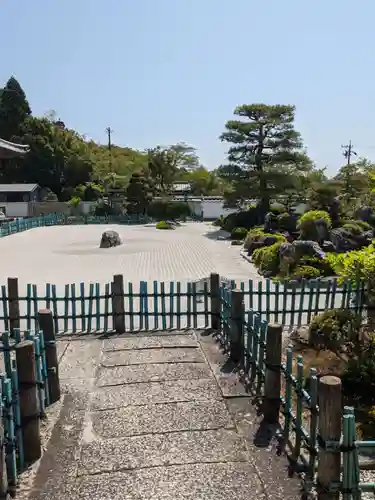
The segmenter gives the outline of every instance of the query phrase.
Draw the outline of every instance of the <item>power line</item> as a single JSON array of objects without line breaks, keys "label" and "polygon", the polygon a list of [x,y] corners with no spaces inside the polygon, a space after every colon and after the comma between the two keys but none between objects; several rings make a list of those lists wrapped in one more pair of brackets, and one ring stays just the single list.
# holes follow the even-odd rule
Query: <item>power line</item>
[{"label": "power line", "polygon": [[352,155],[357,156],[358,156],[356,152],[353,150],[353,146],[351,141],[350,140],[348,145],[342,145],[341,147],[344,151],[343,150],[343,155],[347,160],[347,165],[350,165]]}]

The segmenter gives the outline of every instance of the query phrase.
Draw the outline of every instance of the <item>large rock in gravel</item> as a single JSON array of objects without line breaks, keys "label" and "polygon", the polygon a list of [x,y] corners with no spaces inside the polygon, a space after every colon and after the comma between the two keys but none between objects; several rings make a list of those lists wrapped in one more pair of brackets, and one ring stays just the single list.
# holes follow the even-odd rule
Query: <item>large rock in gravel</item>
[{"label": "large rock in gravel", "polygon": [[118,233],[115,231],[105,231],[102,235],[101,241],[100,244],[100,248],[106,248],[115,247],[121,245],[122,243]]}]

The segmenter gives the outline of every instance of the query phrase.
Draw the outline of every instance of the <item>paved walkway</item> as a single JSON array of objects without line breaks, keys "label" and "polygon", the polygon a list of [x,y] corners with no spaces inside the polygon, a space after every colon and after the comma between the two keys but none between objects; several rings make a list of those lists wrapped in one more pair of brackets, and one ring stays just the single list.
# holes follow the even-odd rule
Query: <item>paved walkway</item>
[{"label": "paved walkway", "polygon": [[254,446],[254,438],[258,433],[259,422],[251,403],[211,337],[189,332],[172,334],[126,336],[119,338],[61,341],[59,345],[61,359],[60,374],[65,393],[61,414],[39,467],[30,497],[34,500],[121,500],[187,500],[298,499],[298,486],[287,477],[284,458],[277,459],[273,450]]}]

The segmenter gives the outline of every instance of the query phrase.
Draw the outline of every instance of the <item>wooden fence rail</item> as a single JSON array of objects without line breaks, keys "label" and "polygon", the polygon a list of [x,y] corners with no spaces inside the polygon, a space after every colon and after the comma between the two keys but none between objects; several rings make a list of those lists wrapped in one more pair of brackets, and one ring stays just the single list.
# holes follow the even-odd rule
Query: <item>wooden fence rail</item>
[{"label": "wooden fence rail", "polygon": [[[136,225],[141,224],[141,225],[149,223],[153,221],[153,219],[146,215],[108,215],[104,216],[88,215],[81,215],[71,216],[60,213],[29,218],[17,219],[13,221],[1,223],[0,230],[0,237],[4,237],[13,234],[40,227],[52,226],[56,225],[111,224]],[[200,218],[192,214],[187,220],[194,222],[202,220]]]},{"label": "wooden fence rail", "polygon": [[375,483],[361,482],[359,473],[363,468],[375,470],[375,461],[363,463],[359,459],[359,454],[364,451],[375,451],[375,441],[356,441],[356,427],[354,409],[347,407],[342,410],[341,381],[338,377],[326,376],[319,378],[314,367],[306,376],[302,355],[294,358],[292,345],[283,349],[282,336],[283,328],[281,324],[267,323],[259,313],[251,310],[244,311],[245,292],[240,289],[233,289],[231,285],[223,283],[220,288],[221,306],[221,321],[220,328],[216,333],[233,361],[239,364],[247,389],[263,401],[262,408],[265,422],[280,425],[279,442],[279,451],[287,453],[291,472],[303,472],[305,481],[305,493],[309,493],[315,485],[320,500],[337,499],[341,492],[344,499],[361,499],[361,492],[375,492]]},{"label": "wooden fence rail", "polygon": [[60,398],[60,392],[55,337],[52,325],[52,311],[40,311],[41,321],[49,330],[45,336],[42,330],[32,333],[26,330],[22,335],[18,327],[11,332],[4,332],[0,339],[0,350],[3,366],[3,372],[0,377],[0,497],[5,499],[8,492],[14,492],[18,481],[18,475],[27,467],[41,457],[41,451],[40,419],[45,417],[46,408]]},{"label": "wooden fence rail", "polygon": [[[217,274],[194,282],[152,282],[126,283],[123,276],[117,275],[108,283],[89,283],[67,284],[61,287],[48,283],[43,288],[32,283],[22,287],[16,278],[8,278],[8,284],[0,286],[0,330],[11,331],[15,328],[26,330],[37,329],[39,309],[52,309],[55,333],[125,332],[209,327],[211,315],[218,321],[219,317],[220,302],[227,301],[231,290],[238,287],[243,294],[245,310],[257,311],[263,321],[280,323],[287,327],[294,327],[309,323],[313,316],[330,308],[349,308],[358,313],[366,320],[365,287],[361,282],[356,288],[351,282],[339,286],[336,279],[324,283],[325,287],[318,281],[308,282],[299,290],[272,284],[268,281],[257,286],[252,281],[238,282],[224,280],[227,286],[219,289],[217,297],[213,291],[222,280]],[[307,288],[309,293],[303,293]]]}]

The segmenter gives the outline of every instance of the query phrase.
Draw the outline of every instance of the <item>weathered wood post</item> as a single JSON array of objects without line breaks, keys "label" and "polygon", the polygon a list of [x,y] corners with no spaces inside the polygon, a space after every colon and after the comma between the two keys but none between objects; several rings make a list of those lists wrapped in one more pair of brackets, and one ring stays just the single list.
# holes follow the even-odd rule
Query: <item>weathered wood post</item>
[{"label": "weathered wood post", "polygon": [[231,292],[232,294],[230,321],[230,359],[236,363],[243,363],[244,357],[244,292],[239,289],[235,289]]},{"label": "weathered wood post", "polygon": [[112,290],[112,305],[113,323],[113,327],[116,333],[125,333],[125,318],[124,295],[124,280],[123,275],[113,275]]},{"label": "weathered wood post", "polygon": [[8,288],[9,308],[9,329],[12,337],[15,328],[20,328],[20,318],[19,297],[18,282],[18,278],[13,277],[9,277],[7,281]]},{"label": "weathered wood post", "polygon": [[278,423],[279,419],[280,407],[281,385],[281,372],[282,350],[282,333],[283,327],[279,324],[268,324],[266,341],[265,372],[265,381],[263,409],[264,420],[268,423],[273,424]]},{"label": "weathered wood post", "polygon": [[211,328],[216,331],[219,331],[221,326],[220,314],[221,308],[220,285],[220,277],[218,273],[211,273],[210,278],[210,288],[211,310]]},{"label": "weathered wood post", "polygon": [[339,450],[335,451],[327,451],[323,445],[329,441],[340,442],[341,437],[342,415],[342,386],[340,378],[331,375],[327,375],[320,378],[318,389],[319,407],[319,436],[322,446],[319,447],[318,464],[318,496],[319,500],[338,500],[340,496],[338,492],[334,493],[329,493],[329,485],[333,482],[340,482],[340,468],[341,458]]},{"label": "weathered wood post", "polygon": [[43,330],[46,356],[47,372],[48,388],[49,392],[50,404],[54,403],[60,399],[61,395],[59,376],[58,358],[53,316],[52,310],[47,309],[43,309],[38,311],[38,322],[40,330]]},{"label": "weathered wood post", "polygon": [[[7,500],[8,484],[7,472],[6,461],[6,454],[5,445],[4,428],[3,421],[2,408],[0,408],[0,500]],[[0,397],[1,395],[1,388],[0,390]]]},{"label": "weathered wood post", "polygon": [[35,351],[34,342],[25,340],[15,346],[18,379],[19,383],[19,395],[24,457],[25,463],[30,464],[38,460],[41,456],[40,418],[40,407],[38,397],[36,369]]}]

